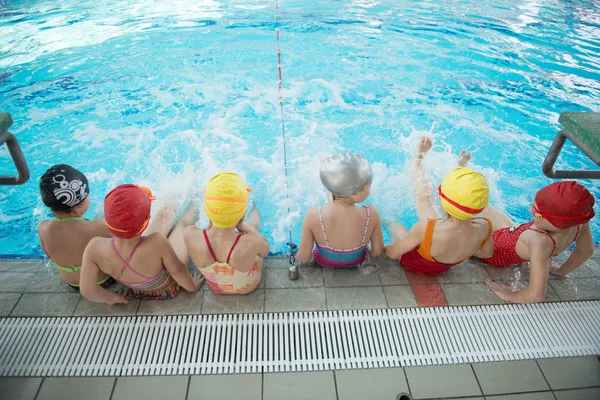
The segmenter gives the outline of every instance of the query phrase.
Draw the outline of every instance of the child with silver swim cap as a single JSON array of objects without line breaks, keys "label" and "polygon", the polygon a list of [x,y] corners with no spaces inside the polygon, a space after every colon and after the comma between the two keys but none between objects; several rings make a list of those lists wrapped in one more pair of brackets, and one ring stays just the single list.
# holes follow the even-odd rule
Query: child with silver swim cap
[{"label": "child with silver swim cap", "polygon": [[438,188],[441,209],[444,215],[440,214],[433,203],[433,191],[431,186],[426,183],[424,170],[421,161],[433,145],[429,137],[422,137],[417,147],[415,158],[415,175],[413,181],[415,185],[417,213],[419,220],[410,230],[399,224],[385,221],[386,226],[395,243],[386,246],[386,255],[392,259],[400,259],[400,264],[407,270],[421,274],[434,275],[440,274],[471,257],[489,257],[493,253],[494,245],[491,239],[492,225],[489,219],[474,217],[480,214],[488,203],[488,187],[485,177],[465,166],[472,156],[463,150],[458,162],[459,166],[448,173]]},{"label": "child with silver swim cap", "polygon": [[320,169],[320,177],[323,184],[332,195],[333,201],[323,207],[314,207],[308,210],[303,221],[301,242],[297,257],[298,261],[307,264],[313,261],[324,267],[333,268],[353,267],[368,261],[371,256],[375,257],[381,255],[384,249],[381,217],[373,204],[356,208],[356,204],[364,202],[369,195],[373,176],[370,164],[363,156],[353,153],[343,153],[329,157],[322,162]]}]

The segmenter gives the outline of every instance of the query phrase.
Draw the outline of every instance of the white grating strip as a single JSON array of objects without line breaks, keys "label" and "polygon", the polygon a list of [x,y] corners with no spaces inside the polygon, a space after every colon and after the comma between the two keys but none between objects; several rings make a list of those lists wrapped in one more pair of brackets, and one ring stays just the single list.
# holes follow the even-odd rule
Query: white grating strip
[{"label": "white grating strip", "polygon": [[530,305],[489,305],[483,306],[259,314],[127,317],[106,317],[0,318],[0,376],[113,376],[213,374],[299,371],[455,364],[591,355],[600,355],[600,301],[534,304]]}]

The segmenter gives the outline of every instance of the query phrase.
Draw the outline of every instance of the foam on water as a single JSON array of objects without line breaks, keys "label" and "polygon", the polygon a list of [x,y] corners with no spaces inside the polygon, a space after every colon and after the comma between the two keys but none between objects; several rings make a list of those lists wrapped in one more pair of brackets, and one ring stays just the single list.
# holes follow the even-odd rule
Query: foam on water
[{"label": "foam on water", "polygon": [[[561,111],[598,111],[600,107],[600,9],[592,0],[574,3],[509,0],[498,4],[476,1],[403,1],[347,0],[324,2],[311,0],[279,2],[279,24],[275,23],[275,1],[110,0],[105,2],[65,0],[31,0],[0,5],[0,110],[10,112],[16,124],[12,128],[22,145],[33,176],[27,185],[0,189],[0,254],[41,255],[35,232],[39,220],[50,217],[37,192],[37,178],[53,163],[70,163],[87,174],[92,192],[92,211],[101,212],[103,195],[119,183],[134,182],[148,185],[162,202],[171,198],[181,206],[195,198],[201,210],[202,190],[211,176],[224,169],[238,172],[254,190],[252,196],[263,217],[263,230],[274,252],[283,251],[290,235],[298,243],[302,216],[309,207],[325,204],[329,197],[319,180],[318,167],[324,157],[340,151],[358,151],[372,161],[375,177],[369,202],[376,204],[384,218],[411,225],[416,221],[411,179],[411,157],[420,135],[432,135],[435,145],[424,163],[436,186],[463,148],[473,153],[472,166],[488,176],[492,203],[519,221],[528,217],[528,206],[536,190],[551,182],[541,175],[541,163],[559,126],[556,122]],[[594,168],[575,146],[567,145],[558,163],[558,168]],[[0,172],[14,170],[5,147],[0,149]],[[278,90],[277,46],[282,54],[283,88]],[[585,181],[595,195],[600,196],[600,183]],[[279,94],[283,97],[283,122],[280,111]],[[275,29],[280,28],[280,43],[276,41]],[[600,224],[592,222],[597,237]],[[207,222],[201,211],[201,225]]]}]

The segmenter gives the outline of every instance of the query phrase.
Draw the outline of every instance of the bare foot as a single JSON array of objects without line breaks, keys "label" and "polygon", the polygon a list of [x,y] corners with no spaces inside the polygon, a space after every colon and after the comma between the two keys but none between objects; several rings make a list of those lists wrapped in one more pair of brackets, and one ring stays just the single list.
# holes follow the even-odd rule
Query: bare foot
[{"label": "bare foot", "polygon": [[467,150],[462,150],[459,156],[458,161],[458,165],[464,167],[468,164],[472,157],[472,155],[471,153],[466,151]]},{"label": "bare foot", "polygon": [[431,138],[427,137],[428,136],[422,136],[417,146],[417,157],[421,158],[431,149],[433,144]]}]

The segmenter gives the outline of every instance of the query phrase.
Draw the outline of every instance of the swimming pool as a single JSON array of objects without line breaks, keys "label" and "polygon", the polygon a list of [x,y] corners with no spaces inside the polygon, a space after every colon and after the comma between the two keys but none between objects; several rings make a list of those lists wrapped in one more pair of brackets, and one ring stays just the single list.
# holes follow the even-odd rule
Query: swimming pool
[{"label": "swimming pool", "polygon": [[[410,156],[420,134],[434,134],[435,146],[427,164],[437,180],[454,164],[454,157],[463,147],[473,152],[473,165],[487,175],[491,186],[491,201],[519,220],[527,217],[527,208],[536,190],[551,182],[541,174],[541,163],[556,132],[561,111],[600,111],[600,7],[592,1],[367,1],[205,1],[109,0],[105,2],[65,0],[0,3],[0,111],[10,112],[15,123],[11,130],[18,136],[33,176],[26,185],[0,189],[0,255],[42,255],[35,232],[38,221],[49,216],[38,195],[37,178],[53,163],[68,163],[87,173],[92,193],[92,210],[100,210],[105,193],[118,183],[133,182],[149,185],[159,198],[185,199],[199,195],[210,176],[221,170],[235,170],[246,178],[264,218],[264,231],[275,253],[284,250],[289,237],[299,243],[301,218],[308,207],[325,203],[327,197],[318,177],[319,160],[330,153],[351,150],[364,154],[373,164],[375,178],[370,201],[377,205],[383,216],[410,224],[415,222],[414,201],[410,187]],[[557,167],[593,168],[593,164],[571,145],[564,150]],[[14,169],[4,147],[0,151],[0,173]],[[278,90],[278,47],[281,54],[282,89]],[[599,183],[583,181],[598,199]],[[600,226],[597,218],[592,224],[597,240]]]}]

